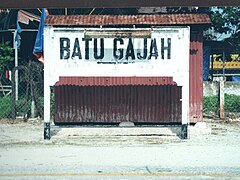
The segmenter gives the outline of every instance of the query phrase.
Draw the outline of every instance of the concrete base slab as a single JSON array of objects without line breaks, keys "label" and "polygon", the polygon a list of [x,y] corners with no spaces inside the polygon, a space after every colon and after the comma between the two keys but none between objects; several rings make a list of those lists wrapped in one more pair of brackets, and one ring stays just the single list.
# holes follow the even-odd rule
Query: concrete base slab
[{"label": "concrete base slab", "polygon": [[207,124],[204,122],[198,122],[193,126],[196,128],[206,129],[207,128]]},{"label": "concrete base slab", "polygon": [[133,122],[131,122],[125,121],[127,122],[123,122],[119,123],[119,127],[134,127],[135,126]]},{"label": "concrete base slab", "polygon": [[181,133],[181,128],[179,127],[134,127],[130,128],[118,127],[79,127],[71,128],[60,128],[55,136],[56,137],[60,137],[81,136],[142,136],[140,135],[146,136],[150,136],[154,135],[159,136],[176,136]]}]

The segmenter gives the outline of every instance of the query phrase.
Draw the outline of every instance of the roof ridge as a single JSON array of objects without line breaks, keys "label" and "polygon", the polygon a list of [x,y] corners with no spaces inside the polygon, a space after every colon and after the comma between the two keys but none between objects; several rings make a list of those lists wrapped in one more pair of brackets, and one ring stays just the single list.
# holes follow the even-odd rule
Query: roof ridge
[{"label": "roof ridge", "polygon": [[187,14],[163,14],[133,15],[49,15],[46,19],[45,23],[48,25],[75,25],[73,26],[80,25],[91,25],[95,26],[100,25],[129,25],[133,24],[137,25],[149,25],[147,24],[156,25],[168,25],[175,24],[173,25],[182,24],[180,25],[187,24],[210,24],[211,22],[210,17],[206,14],[196,14],[191,13]]}]

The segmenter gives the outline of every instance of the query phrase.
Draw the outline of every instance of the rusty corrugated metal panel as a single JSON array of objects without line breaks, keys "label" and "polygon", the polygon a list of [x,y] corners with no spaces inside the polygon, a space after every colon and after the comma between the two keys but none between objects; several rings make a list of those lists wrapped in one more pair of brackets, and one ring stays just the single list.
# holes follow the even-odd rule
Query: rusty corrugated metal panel
[{"label": "rusty corrugated metal panel", "polygon": [[191,34],[190,43],[190,71],[189,69],[190,77],[190,101],[189,103],[190,109],[189,113],[190,117],[190,121],[191,123],[195,123],[203,120],[202,108],[203,96],[203,77],[202,73],[203,67],[203,41],[202,39],[203,37],[201,33],[193,33]]},{"label": "rusty corrugated metal panel", "polygon": [[136,123],[181,123],[181,87],[176,86],[55,86],[55,115],[54,120],[56,124],[59,123],[119,123],[125,121],[130,121]]},{"label": "rusty corrugated metal panel", "polygon": [[59,81],[54,85],[57,86],[67,85],[82,86],[110,86],[129,85],[176,85],[176,83],[174,82],[172,77],[60,77]]},{"label": "rusty corrugated metal panel", "polygon": [[158,15],[50,15],[46,18],[45,23],[45,24],[50,25],[65,25],[70,26],[68,25],[81,26],[89,26],[110,25],[133,25],[131,24],[138,25],[164,25],[169,24],[167,25],[184,24],[209,24],[212,22],[207,14],[160,14]]}]

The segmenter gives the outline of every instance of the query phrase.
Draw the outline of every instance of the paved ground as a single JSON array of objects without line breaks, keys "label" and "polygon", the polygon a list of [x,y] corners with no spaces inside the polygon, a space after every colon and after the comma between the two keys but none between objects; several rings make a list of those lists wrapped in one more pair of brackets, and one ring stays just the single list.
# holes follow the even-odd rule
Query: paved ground
[{"label": "paved ground", "polygon": [[43,126],[41,121],[24,122],[16,121],[18,122],[1,121],[0,128],[0,179],[141,179],[240,179],[240,121],[233,121],[205,120],[207,124],[198,126],[190,127],[190,139],[186,140],[181,140],[178,136],[180,129],[179,127],[137,127],[127,128],[95,127],[74,127],[62,128],[53,126],[51,131],[53,135],[50,141],[43,140]]}]

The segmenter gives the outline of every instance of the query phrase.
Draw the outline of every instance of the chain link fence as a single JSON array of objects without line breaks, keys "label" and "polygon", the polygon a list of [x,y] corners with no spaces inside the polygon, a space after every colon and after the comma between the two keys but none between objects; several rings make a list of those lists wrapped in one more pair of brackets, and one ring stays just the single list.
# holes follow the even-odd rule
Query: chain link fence
[{"label": "chain link fence", "polygon": [[[31,61],[27,65],[18,67],[13,69],[11,74],[12,74],[11,80],[7,79],[1,74],[0,80],[0,119],[10,119],[21,118],[25,119],[38,117],[43,118],[43,104],[44,100],[43,95],[43,87],[44,83],[43,78],[43,65],[37,62]],[[211,59],[209,67],[209,80],[203,82],[203,113],[205,117],[210,117],[223,118],[227,117],[232,119],[240,117],[240,59],[239,55],[231,56],[231,59],[227,59],[225,60],[221,59],[221,55],[213,55]],[[51,112],[53,117],[54,96],[52,92],[51,101]]]},{"label": "chain link fence", "polygon": [[240,58],[239,54],[230,54],[226,55],[224,54],[215,54],[210,56],[210,61],[208,81],[204,81],[203,88],[203,93],[204,97],[203,104],[203,111],[205,116],[210,116],[223,118],[227,117],[233,119],[240,117]]},{"label": "chain link fence", "polygon": [[19,66],[13,69],[8,79],[5,77],[1,76],[0,93],[0,119],[11,119],[22,118],[26,120],[31,117],[33,118],[38,117],[43,118],[43,87],[44,83],[43,78],[43,65],[37,62],[30,61],[26,66]]}]

